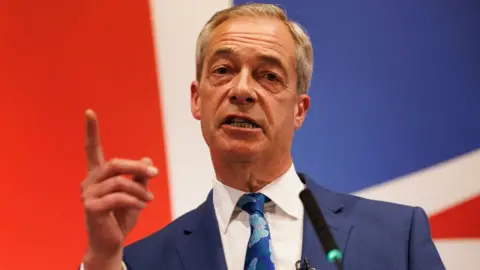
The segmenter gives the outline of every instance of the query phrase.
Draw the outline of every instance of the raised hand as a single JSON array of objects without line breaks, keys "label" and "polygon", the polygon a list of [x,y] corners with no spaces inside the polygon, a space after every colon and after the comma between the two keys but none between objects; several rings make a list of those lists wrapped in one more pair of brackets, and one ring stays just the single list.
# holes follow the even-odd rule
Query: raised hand
[{"label": "raised hand", "polygon": [[[86,142],[85,146],[88,169],[87,176],[81,185],[83,205],[85,211],[86,225],[88,236],[88,249],[84,259],[84,266],[86,270],[103,269],[121,269],[121,264],[123,253],[123,247],[126,236],[135,226],[140,212],[153,197],[152,193],[147,188],[148,180],[158,174],[158,170],[152,166],[152,162],[148,157],[141,160],[113,159],[108,161],[104,160],[100,139],[98,123],[95,113],[91,110],[86,110]],[[133,179],[128,179],[125,175],[130,175]]]}]

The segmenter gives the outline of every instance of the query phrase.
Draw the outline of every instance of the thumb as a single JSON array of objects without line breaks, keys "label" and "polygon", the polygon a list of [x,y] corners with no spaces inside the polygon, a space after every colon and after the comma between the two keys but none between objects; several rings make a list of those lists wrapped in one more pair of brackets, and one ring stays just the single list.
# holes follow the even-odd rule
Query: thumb
[{"label": "thumb", "polygon": [[[148,183],[149,178],[145,177],[137,176],[133,176],[132,180],[146,186]],[[151,158],[147,157],[143,157],[143,158],[139,160],[147,165],[153,165],[153,162]]]}]

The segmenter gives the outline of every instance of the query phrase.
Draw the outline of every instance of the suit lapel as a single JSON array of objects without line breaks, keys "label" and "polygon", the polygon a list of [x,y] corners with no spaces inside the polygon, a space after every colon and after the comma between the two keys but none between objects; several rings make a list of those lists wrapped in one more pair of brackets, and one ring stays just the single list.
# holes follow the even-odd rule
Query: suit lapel
[{"label": "suit lapel", "polygon": [[221,241],[219,228],[214,209],[213,204],[212,192],[210,192],[207,199],[196,211],[197,212],[194,218],[185,222],[184,231],[184,237],[177,246],[185,270],[206,270],[215,269],[226,270],[227,268]]},{"label": "suit lapel", "polygon": [[[305,179],[307,187],[312,191],[319,205],[332,234],[345,259],[345,250],[352,225],[350,221],[342,214],[343,210],[343,206],[336,196],[336,194],[321,187],[312,182],[312,180],[302,175],[301,178]],[[307,215],[305,213],[304,216],[302,254],[302,259],[307,258],[312,268],[326,270],[337,268],[327,260],[322,246],[315,232],[314,228]]]}]

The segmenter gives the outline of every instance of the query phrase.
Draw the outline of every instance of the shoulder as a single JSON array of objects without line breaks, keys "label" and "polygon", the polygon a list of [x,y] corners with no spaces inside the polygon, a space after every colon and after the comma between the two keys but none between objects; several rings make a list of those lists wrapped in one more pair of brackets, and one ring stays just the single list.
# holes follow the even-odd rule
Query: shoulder
[{"label": "shoulder", "polygon": [[374,215],[376,216],[380,214],[387,216],[396,216],[399,218],[407,218],[412,216],[414,212],[418,207],[391,202],[372,199],[361,197],[355,195],[342,193],[336,193],[336,194],[344,204],[347,211],[363,215]]},{"label": "shoulder", "polygon": [[361,197],[349,194],[337,193],[336,194],[343,203],[345,215],[350,216],[353,220],[370,225],[378,224],[384,228],[396,229],[394,228],[403,229],[407,229],[410,227],[415,215],[424,214],[423,209],[417,206],[412,206],[390,202],[375,200]]},{"label": "shoulder", "polygon": [[[364,198],[349,194],[337,193],[330,191],[331,195],[342,207],[336,215],[342,216],[341,220],[352,225],[352,230],[350,234],[349,249],[354,250],[359,254],[363,254],[366,252],[371,252],[375,254],[382,254],[382,260],[387,264],[404,265],[409,269],[445,269],[441,259],[432,239],[428,217],[424,210],[420,207],[400,204]],[[404,258],[409,258],[405,262]]]},{"label": "shoulder", "polygon": [[395,241],[401,241],[398,243],[408,243],[413,240],[418,239],[431,239],[429,222],[428,217],[424,209],[418,206],[413,206],[371,199],[361,197],[349,194],[335,193],[335,195],[342,204],[342,211],[341,215],[350,221],[354,227],[356,231],[369,236],[369,239],[377,239],[381,237]]},{"label": "shoulder", "polygon": [[364,225],[372,227],[380,226],[385,230],[405,229],[410,226],[410,223],[414,216],[415,212],[423,212],[422,208],[412,206],[365,198],[350,194],[333,191],[326,188],[318,184],[306,175],[301,174],[301,178],[312,192],[321,206],[327,211],[335,213],[350,221],[356,226],[360,226]]}]

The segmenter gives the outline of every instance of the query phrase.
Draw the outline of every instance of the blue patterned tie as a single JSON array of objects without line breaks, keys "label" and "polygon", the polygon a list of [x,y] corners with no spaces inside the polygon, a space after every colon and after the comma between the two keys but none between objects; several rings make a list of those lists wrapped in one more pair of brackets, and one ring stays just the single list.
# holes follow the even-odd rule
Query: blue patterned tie
[{"label": "blue patterned tie", "polygon": [[247,248],[246,257],[244,267],[245,270],[273,270],[275,269],[272,257],[271,244],[271,240],[269,228],[263,212],[264,208],[264,203],[270,201],[265,195],[258,193],[244,194],[239,200],[237,204],[242,210],[246,211],[249,215],[251,233]]}]

